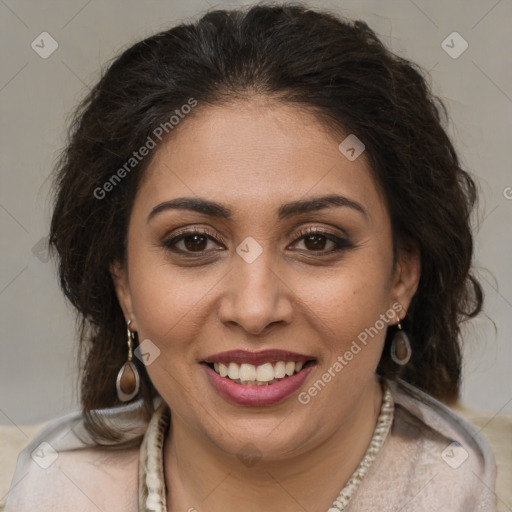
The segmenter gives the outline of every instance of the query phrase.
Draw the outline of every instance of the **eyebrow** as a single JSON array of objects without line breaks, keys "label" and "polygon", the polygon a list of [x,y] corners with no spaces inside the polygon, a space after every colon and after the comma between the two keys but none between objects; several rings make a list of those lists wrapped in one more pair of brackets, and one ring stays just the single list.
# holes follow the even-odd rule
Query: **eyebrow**
[{"label": "eyebrow", "polygon": [[[283,220],[298,215],[331,207],[347,207],[357,211],[367,218],[367,212],[360,203],[341,195],[335,194],[325,196],[295,201],[281,205],[278,211],[278,219]],[[182,197],[160,203],[154,207],[148,215],[147,222],[149,222],[158,214],[167,210],[180,209],[184,209],[208,215],[217,218],[232,220],[233,216],[232,210],[222,204],[200,198]]]}]

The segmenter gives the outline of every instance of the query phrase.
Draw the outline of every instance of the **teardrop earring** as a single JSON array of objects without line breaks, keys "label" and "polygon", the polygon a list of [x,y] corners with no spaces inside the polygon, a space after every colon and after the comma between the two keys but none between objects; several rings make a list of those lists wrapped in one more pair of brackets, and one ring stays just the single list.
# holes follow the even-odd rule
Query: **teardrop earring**
[{"label": "teardrop earring", "polygon": [[119,399],[124,402],[131,400],[139,391],[140,379],[138,371],[134,363],[132,362],[133,352],[132,343],[133,345],[134,335],[130,329],[131,319],[127,324],[128,360],[123,365],[119,371],[117,376],[116,383],[117,394]]},{"label": "teardrop earring", "polygon": [[403,330],[399,318],[397,324],[398,331],[395,334],[392,340],[390,354],[393,361],[397,364],[401,366],[406,365],[409,361],[412,355],[412,351],[409,339],[407,335]]}]

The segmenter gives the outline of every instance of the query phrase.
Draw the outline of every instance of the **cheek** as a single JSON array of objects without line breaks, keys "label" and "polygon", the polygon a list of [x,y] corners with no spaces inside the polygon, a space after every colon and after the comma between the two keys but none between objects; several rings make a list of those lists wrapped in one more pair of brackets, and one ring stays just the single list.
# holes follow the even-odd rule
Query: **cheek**
[{"label": "cheek", "polygon": [[388,308],[391,289],[390,282],[389,268],[374,260],[366,261],[361,259],[360,263],[353,265],[348,265],[320,278],[316,275],[303,275],[300,287],[294,287],[296,293],[319,317],[335,325],[346,326],[350,331],[352,327],[362,326],[369,321],[374,322],[376,318]]},{"label": "cheek", "polygon": [[158,350],[154,349],[152,345],[147,345],[159,355],[146,367],[149,377],[159,393],[179,411],[182,396],[186,391],[184,384],[188,379],[190,374],[189,367],[195,363],[194,352],[190,350],[192,341],[200,337],[201,322],[197,322],[197,315],[201,314],[202,299],[205,289],[174,271],[160,262],[152,266],[146,257],[140,262],[133,258],[133,268],[130,280],[133,312],[137,322],[139,341],[150,340]]},{"label": "cheek", "polygon": [[[199,327],[193,319],[201,309],[207,291],[210,287],[198,276],[192,277],[190,270],[186,273],[174,269],[160,258],[142,252],[140,255],[134,254],[130,263],[130,289],[132,300],[132,306],[140,335],[151,340],[160,345],[169,345],[177,347],[189,339]],[[167,343],[172,339],[172,344]]]},{"label": "cheek", "polygon": [[[309,311],[308,316],[315,330],[321,333],[322,339],[330,353],[329,358],[331,362],[352,349],[354,363],[349,364],[354,368],[368,367],[373,370],[379,360],[388,326],[394,313],[390,309],[390,283],[389,266],[378,259],[365,260],[361,257],[358,263],[341,268],[327,278],[321,279],[305,278],[297,292]],[[353,358],[349,353],[347,358]]]}]

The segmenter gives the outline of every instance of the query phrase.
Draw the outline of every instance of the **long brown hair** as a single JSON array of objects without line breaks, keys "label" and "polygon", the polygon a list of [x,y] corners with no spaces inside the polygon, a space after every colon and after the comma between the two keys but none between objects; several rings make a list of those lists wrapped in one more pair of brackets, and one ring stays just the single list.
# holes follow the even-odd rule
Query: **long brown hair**
[{"label": "long brown hair", "polygon": [[[470,271],[473,248],[469,217],[476,199],[476,184],[462,166],[442,124],[446,113],[440,100],[433,96],[422,72],[416,65],[390,52],[364,22],[345,20],[331,14],[292,4],[276,6],[260,5],[244,10],[215,10],[193,23],[180,25],[136,43],[114,60],[75,112],[67,144],[57,164],[54,187],[55,201],[49,242],[58,256],[60,283],[65,294],[79,313],[81,351],[81,400],[88,427],[97,439],[116,440],[120,434],[105,426],[92,410],[119,405],[115,389],[116,374],[126,359],[125,340],[126,327],[109,272],[111,262],[125,258],[128,221],[137,188],[151,158],[144,159],[103,194],[105,184],[170,116],[193,98],[198,103],[191,115],[198,115],[202,105],[225,103],[245,95],[257,93],[313,110],[325,124],[354,134],[364,142],[376,180],[384,191],[391,218],[395,246],[414,244],[421,254],[421,280],[403,325],[412,341],[413,357],[403,372],[388,356],[393,327],[389,327],[378,373],[391,378],[400,377],[447,403],[458,398],[461,373],[460,322],[477,314],[482,308],[482,288]],[[137,360],[141,377],[142,414],[149,418],[156,392],[142,364]]]}]

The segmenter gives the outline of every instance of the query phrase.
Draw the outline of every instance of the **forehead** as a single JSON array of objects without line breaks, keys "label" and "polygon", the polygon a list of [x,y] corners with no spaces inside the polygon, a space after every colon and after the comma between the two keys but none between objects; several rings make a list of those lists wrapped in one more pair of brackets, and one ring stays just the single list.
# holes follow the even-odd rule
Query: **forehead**
[{"label": "forehead", "polygon": [[352,162],[340,151],[339,144],[349,135],[329,130],[311,111],[288,104],[256,99],[251,101],[201,108],[197,106],[194,115],[182,121],[175,131],[156,149],[137,194],[139,202],[154,204],[181,196],[200,196],[231,205],[235,210],[261,211],[266,208],[277,208],[282,203],[307,197],[338,193],[363,203],[377,215],[382,215],[383,201],[364,152]]}]

